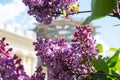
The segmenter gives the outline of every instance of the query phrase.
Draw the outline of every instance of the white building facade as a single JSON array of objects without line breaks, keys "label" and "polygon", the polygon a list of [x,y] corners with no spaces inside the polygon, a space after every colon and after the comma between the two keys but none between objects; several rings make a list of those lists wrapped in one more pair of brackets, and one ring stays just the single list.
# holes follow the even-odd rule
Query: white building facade
[{"label": "white building facade", "polygon": [[34,39],[27,38],[27,36],[22,36],[17,34],[17,32],[11,32],[7,31],[4,27],[4,29],[0,29],[0,40],[3,36],[4,37],[6,38],[6,42],[10,43],[8,44],[10,45],[8,46],[13,48],[12,54],[15,54],[19,56],[22,60],[22,64],[24,65],[25,71],[26,71],[28,75],[32,75],[36,69],[37,63],[37,59],[36,52],[34,50],[34,46],[32,44],[34,40],[35,42],[35,36]]}]

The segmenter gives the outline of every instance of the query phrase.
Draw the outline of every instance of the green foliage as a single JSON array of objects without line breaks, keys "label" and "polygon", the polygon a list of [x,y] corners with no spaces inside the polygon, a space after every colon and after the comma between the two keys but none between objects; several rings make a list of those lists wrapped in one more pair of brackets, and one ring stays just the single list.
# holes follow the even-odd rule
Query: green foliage
[{"label": "green foliage", "polygon": [[98,18],[103,17],[107,15],[112,12],[112,11],[115,7],[117,2],[116,1],[118,0],[92,0],[91,7],[92,11],[92,15],[95,19]]},{"label": "green foliage", "polygon": [[111,70],[111,73],[114,75],[120,75],[117,73],[113,70]]},{"label": "green foliage", "polygon": [[104,17],[105,16],[112,12],[113,10],[116,6],[117,0],[92,0],[91,4],[91,8],[92,12],[91,16],[88,17],[83,24],[87,24],[91,22],[92,20]]},{"label": "green foliage", "polygon": [[100,50],[97,52],[102,53],[103,51],[103,46],[101,44],[97,44],[96,47],[96,48]]},{"label": "green foliage", "polygon": [[115,48],[110,48],[109,50],[112,52],[116,52],[117,49]]},{"label": "green foliage", "polygon": [[120,58],[119,58],[117,63],[115,67],[117,68],[115,69],[119,72],[117,73],[120,73]]},{"label": "green foliage", "polygon": [[86,24],[90,23],[94,18],[92,17],[94,16],[91,16],[87,17],[87,18],[83,23],[83,25]]},{"label": "green foliage", "polygon": [[120,50],[119,48],[114,55],[108,60],[107,65],[110,67],[115,67],[115,66],[118,61]]},{"label": "green foliage", "polygon": [[103,59],[99,58],[97,59],[92,60],[92,63],[94,67],[97,71],[100,71],[108,73],[109,71],[108,67],[106,63]]},{"label": "green foliage", "polygon": [[93,75],[92,76],[90,80],[108,80],[107,76],[103,75],[101,75],[99,74],[104,72],[97,72]]},{"label": "green foliage", "polygon": [[[96,71],[97,72],[92,75],[90,80],[120,80],[120,74],[119,76],[120,72],[120,61],[119,57],[120,49],[111,48],[111,50],[115,51],[116,50],[115,54],[111,57],[109,58],[105,57],[102,57],[101,55],[97,58],[99,59],[96,59],[92,60],[92,63]],[[100,47],[103,45],[99,45]],[[107,60],[105,59],[107,58]]]}]

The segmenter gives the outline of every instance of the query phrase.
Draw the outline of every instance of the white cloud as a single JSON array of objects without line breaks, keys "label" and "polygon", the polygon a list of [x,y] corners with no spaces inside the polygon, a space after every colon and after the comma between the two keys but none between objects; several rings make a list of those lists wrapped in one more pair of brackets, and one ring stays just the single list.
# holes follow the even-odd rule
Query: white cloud
[{"label": "white cloud", "polygon": [[10,20],[12,20],[16,18],[18,16],[23,12],[25,11],[25,7],[21,0],[14,0],[10,3],[2,5],[4,4],[0,4],[0,22],[2,23],[6,22]]},{"label": "white cloud", "polygon": [[11,32],[14,32],[15,31],[15,27],[17,27],[19,28],[18,31],[19,29],[18,33],[21,34],[25,34],[23,32],[27,29],[28,29],[32,26],[33,28],[34,24],[32,24],[36,22],[34,18],[29,16],[27,13],[26,8],[26,7],[22,2],[22,0],[12,0],[11,2],[4,4],[0,3],[0,28],[3,28],[5,22],[6,24],[7,22],[7,29],[5,29]]}]

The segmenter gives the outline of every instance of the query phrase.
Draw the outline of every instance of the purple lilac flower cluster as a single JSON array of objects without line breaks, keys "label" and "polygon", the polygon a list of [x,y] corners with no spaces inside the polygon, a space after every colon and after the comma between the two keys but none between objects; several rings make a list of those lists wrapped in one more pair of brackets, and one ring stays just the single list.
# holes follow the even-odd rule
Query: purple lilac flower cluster
[{"label": "purple lilac flower cluster", "polygon": [[22,66],[20,62],[21,62],[21,61],[20,57],[19,59],[15,54],[12,58],[11,54],[12,48],[10,48],[6,47],[10,44],[4,42],[5,40],[5,38],[2,38],[2,40],[0,40],[0,80],[30,80],[29,76],[25,74],[27,73],[24,72],[23,64]]},{"label": "purple lilac flower cluster", "polygon": [[55,19],[59,16],[60,16],[64,8],[64,12],[65,11],[70,13],[69,9],[69,5],[71,5],[75,3],[76,2],[78,1],[76,0],[23,0],[23,2],[27,7],[28,5],[29,11],[28,9],[28,14],[34,16],[38,22],[40,22],[44,24],[49,24]]},{"label": "purple lilac flower cluster", "polygon": [[[81,73],[80,74],[90,73],[95,71],[93,67],[92,66],[91,61],[92,59],[97,57],[96,51],[95,44],[96,41],[94,39],[92,34],[92,30],[90,26],[89,25],[81,26],[77,25],[76,28],[76,29],[79,31],[75,32],[74,37],[72,40],[72,44],[71,44],[73,52],[77,54],[76,55],[80,56],[79,57],[79,61],[80,63],[78,68],[77,66],[77,70],[76,68],[77,71],[77,74]],[[84,78],[88,75],[83,75],[85,76],[81,76]]]},{"label": "purple lilac flower cluster", "polygon": [[30,80],[45,80],[45,73],[42,73],[42,67],[40,66],[38,67],[37,68],[37,69],[33,75],[32,75]]},{"label": "purple lilac flower cluster", "polygon": [[32,43],[35,45],[35,51],[37,51],[37,57],[38,55],[41,59],[42,64],[46,64],[46,65],[48,69],[48,80],[82,80],[86,78],[87,77],[86,73],[93,72],[94,70],[94,69],[91,64],[91,60],[96,57],[95,41],[93,37],[91,31],[91,27],[90,29],[89,25],[81,26],[77,25],[76,28],[78,31],[79,32],[75,32],[74,37],[72,40],[72,44],[70,45],[68,45],[63,39],[52,41],[54,40],[49,39],[45,39],[38,37],[36,42]]}]

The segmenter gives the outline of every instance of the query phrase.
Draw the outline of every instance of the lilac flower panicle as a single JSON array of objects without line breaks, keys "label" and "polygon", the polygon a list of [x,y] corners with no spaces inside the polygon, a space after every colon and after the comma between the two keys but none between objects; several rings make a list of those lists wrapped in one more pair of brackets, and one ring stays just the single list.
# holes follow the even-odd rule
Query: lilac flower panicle
[{"label": "lilac flower panicle", "polygon": [[24,72],[23,64],[22,66],[21,64],[21,60],[22,59],[18,58],[15,54],[12,58],[11,54],[12,48],[6,48],[9,44],[4,42],[5,40],[5,38],[2,38],[2,40],[0,40],[0,79],[7,80],[30,80],[29,76]]},{"label": "lilac flower panicle", "polygon": [[45,80],[45,73],[42,73],[42,67],[40,66],[38,67],[37,68],[37,69],[33,75],[32,75],[30,80]]},{"label": "lilac flower panicle", "polygon": [[77,32],[75,32],[74,37],[72,40],[72,44],[70,45],[67,44],[64,40],[65,39],[59,39],[54,41],[50,39],[45,39],[38,37],[36,42],[33,43],[35,47],[35,51],[37,51],[37,57],[38,55],[41,59],[42,64],[46,64],[48,71],[48,80],[81,80],[85,79],[87,77],[86,73],[91,72],[95,71],[94,70],[93,65],[92,67],[91,60],[96,57],[95,41],[92,35],[91,31],[91,27],[89,25],[81,26],[78,25],[76,26]]},{"label": "lilac flower panicle", "polygon": [[77,0],[23,0],[23,2],[27,7],[28,5],[29,11],[28,9],[28,14],[34,16],[38,22],[40,22],[44,24],[51,24],[49,23],[53,22],[53,20],[57,18],[57,17],[61,15],[63,7],[65,11],[68,12],[69,8],[68,6],[73,4],[77,2]]}]

